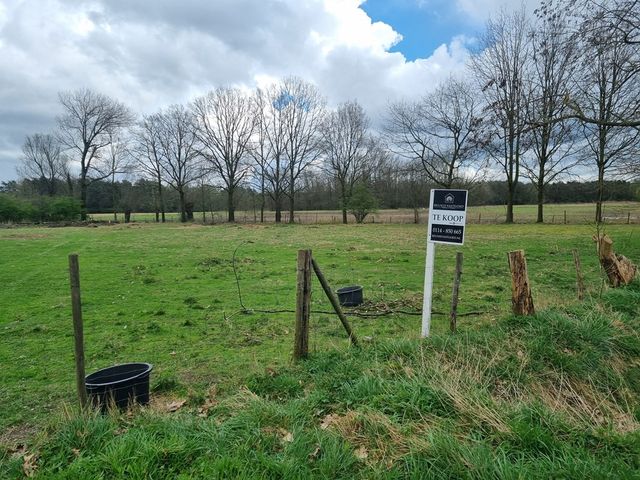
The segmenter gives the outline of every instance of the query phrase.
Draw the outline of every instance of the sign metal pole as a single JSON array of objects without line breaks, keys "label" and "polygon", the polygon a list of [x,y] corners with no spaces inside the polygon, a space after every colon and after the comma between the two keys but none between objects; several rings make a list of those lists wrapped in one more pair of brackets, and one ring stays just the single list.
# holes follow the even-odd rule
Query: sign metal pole
[{"label": "sign metal pole", "polygon": [[433,280],[435,256],[435,243],[428,241],[427,243],[425,271],[424,294],[422,317],[422,328],[421,335],[423,338],[429,336],[430,330],[432,295]]}]

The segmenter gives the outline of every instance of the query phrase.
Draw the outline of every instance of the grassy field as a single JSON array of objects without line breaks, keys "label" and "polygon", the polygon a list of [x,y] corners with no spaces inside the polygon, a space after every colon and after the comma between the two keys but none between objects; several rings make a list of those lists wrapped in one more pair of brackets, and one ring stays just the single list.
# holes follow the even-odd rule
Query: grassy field
[{"label": "grassy field", "polygon": [[[422,467],[421,449],[455,455],[449,476],[457,478],[466,461],[483,462],[503,458],[505,472],[536,471],[535,464],[526,462],[527,447],[554,450],[546,468],[553,468],[553,456],[567,453],[575,434],[589,454],[576,472],[589,472],[600,460],[590,449],[603,448],[605,470],[620,461],[618,472],[633,472],[632,452],[637,449],[638,393],[638,288],[621,295],[603,288],[589,225],[469,225],[464,247],[464,268],[459,311],[482,313],[460,318],[460,335],[447,335],[448,318],[435,314],[432,341],[418,343],[420,316],[400,315],[370,318],[351,317],[356,333],[370,345],[360,352],[350,349],[339,321],[328,313],[314,313],[311,322],[312,361],[291,367],[294,314],[262,313],[257,310],[288,310],[295,306],[296,250],[310,247],[333,288],[355,283],[363,285],[368,309],[420,310],[426,229],[419,225],[178,225],[131,224],[95,227],[0,229],[0,326],[3,336],[0,352],[0,425],[4,473],[21,470],[14,445],[49,426],[40,447],[42,477],[80,478],[73,473],[110,468],[108,478],[145,478],[143,468],[158,468],[158,478],[176,478],[179,473],[216,479],[216,472],[237,472],[236,478],[256,477],[257,467],[273,472],[263,478],[298,478],[311,472],[293,467],[301,457],[320,462],[311,473],[327,478],[351,478],[363,469],[363,478],[405,478]],[[73,343],[66,255],[74,251],[80,258],[88,372],[116,363],[145,360],[156,366],[152,376],[154,408],[135,417],[79,418],[50,423],[74,400]],[[542,313],[530,323],[509,319],[510,291],[506,251],[525,249],[536,306]],[[433,310],[448,312],[456,247],[438,246]],[[604,229],[614,238],[614,250],[640,261],[640,233],[635,225],[609,225]],[[584,307],[575,301],[572,249],[580,251],[589,297]],[[372,433],[406,439],[392,445],[388,455],[368,443]],[[234,452],[206,464],[190,463],[203,447]],[[177,398],[187,400],[185,418],[156,414]],[[497,388],[514,404],[502,414],[490,398]],[[315,282],[312,309],[325,312],[331,308]],[[571,399],[564,398],[563,381],[588,405],[571,409]],[[254,313],[242,313],[231,259],[235,250],[242,303]],[[138,467],[129,449],[139,445],[154,450],[140,455]],[[616,383],[626,374],[636,389],[634,394]],[[85,463],[72,463],[80,447],[86,451]],[[324,429],[318,424],[337,415],[336,426]],[[491,450],[503,441],[517,442],[505,450]],[[555,451],[551,435],[564,431]],[[446,455],[432,472],[445,472]],[[552,406],[554,399],[563,410],[556,419]],[[536,438],[512,437],[521,429]],[[557,338],[568,331],[570,346]],[[582,387],[571,382],[588,374]],[[635,368],[629,375],[618,363]],[[590,398],[603,391],[602,403]],[[538,376],[554,380],[550,388]],[[528,395],[541,389],[533,401]]]},{"label": "grassy field", "polygon": [[[558,224],[570,224],[590,224],[594,222],[595,204],[545,204],[545,223]],[[640,224],[640,202],[606,202],[603,209],[605,222],[621,224]],[[467,218],[467,223],[490,224],[504,223],[506,216],[506,206],[492,205],[494,206],[469,206]],[[409,224],[415,222],[414,210],[409,209],[388,209],[377,211],[366,218],[364,223],[380,223]],[[300,211],[295,213],[296,223],[309,224],[341,224],[342,215],[340,211],[319,210],[317,211]],[[515,205],[514,212],[516,223],[535,223],[537,216],[537,205]],[[256,223],[259,218],[259,212],[249,211],[236,211],[236,221],[242,223]],[[227,217],[226,211],[206,212],[205,223],[223,223]],[[133,213],[131,219],[137,222],[155,222],[155,213]],[[95,220],[109,221],[113,219],[113,214],[103,213],[90,215]],[[419,209],[419,223],[427,223],[427,209]],[[179,213],[172,212],[166,215],[167,221],[179,221]],[[274,213],[269,211],[265,215],[265,222],[274,223]],[[202,224],[202,212],[194,212],[194,219]],[[283,213],[283,222],[288,222],[288,213]],[[355,223],[353,216],[349,214],[349,223]],[[121,222],[123,217],[121,212],[118,217]]]}]

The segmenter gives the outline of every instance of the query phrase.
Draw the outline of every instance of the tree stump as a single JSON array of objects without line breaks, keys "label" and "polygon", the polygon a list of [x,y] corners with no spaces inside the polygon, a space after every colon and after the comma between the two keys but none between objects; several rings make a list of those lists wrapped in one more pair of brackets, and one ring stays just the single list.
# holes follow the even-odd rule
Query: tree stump
[{"label": "tree stump", "polygon": [[518,250],[508,253],[508,257],[512,280],[512,310],[515,315],[533,315],[535,312],[528,275],[525,255],[523,250]]},{"label": "tree stump", "polygon": [[612,248],[613,242],[607,234],[601,234],[597,236],[593,235],[593,240],[598,244],[598,252],[600,264],[607,275],[610,285],[615,288],[623,285],[627,285],[633,281],[637,273],[637,266],[632,263],[629,259],[622,255],[614,253]]}]

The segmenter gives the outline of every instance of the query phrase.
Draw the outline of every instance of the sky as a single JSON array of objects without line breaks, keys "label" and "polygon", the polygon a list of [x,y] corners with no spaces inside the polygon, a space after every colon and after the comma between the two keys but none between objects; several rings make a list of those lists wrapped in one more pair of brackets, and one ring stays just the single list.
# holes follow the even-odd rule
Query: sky
[{"label": "sky", "polygon": [[[376,125],[390,102],[423,95],[452,74],[465,74],[465,63],[488,17],[503,8],[514,8],[515,2],[507,0],[51,0],[0,0],[0,182],[15,179],[25,135],[53,132],[61,110],[57,93],[86,87],[122,101],[139,115],[149,114],[175,103],[186,103],[220,85],[253,89],[294,74],[317,85],[331,107],[353,98],[362,104]],[[535,8],[538,0],[524,0],[528,10]]]}]

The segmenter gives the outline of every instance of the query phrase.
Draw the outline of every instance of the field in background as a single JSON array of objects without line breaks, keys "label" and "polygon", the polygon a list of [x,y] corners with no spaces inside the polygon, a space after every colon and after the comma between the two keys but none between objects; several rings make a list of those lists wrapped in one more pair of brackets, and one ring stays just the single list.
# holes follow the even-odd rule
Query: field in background
[{"label": "field in background", "polygon": [[[590,224],[594,223],[595,208],[594,204],[547,204],[545,208],[545,223],[558,224]],[[604,223],[627,224],[640,224],[640,202],[609,202],[604,205]],[[506,206],[472,206],[468,208],[467,223],[494,224],[504,223],[506,216]],[[366,218],[365,223],[401,224],[415,223],[415,212],[410,209],[386,209],[377,211]],[[342,222],[341,211],[319,210],[317,211],[300,211],[295,213],[295,223],[310,224],[337,224]],[[537,216],[537,205],[515,205],[514,212],[516,223],[535,223]],[[236,219],[237,223],[259,223],[259,211],[236,211]],[[206,212],[204,219],[207,223],[221,223],[226,221],[227,215],[226,211]],[[132,213],[131,220],[137,222],[155,222],[155,213]],[[109,213],[91,214],[91,219],[103,221],[113,220],[113,214]],[[419,223],[427,223],[427,209],[422,208],[418,210]],[[265,222],[271,223],[275,222],[274,212],[268,210],[265,214]],[[172,212],[166,214],[167,221],[179,221],[179,213]],[[202,211],[194,212],[194,221],[203,223]],[[283,222],[288,222],[288,213],[283,212]],[[353,215],[349,215],[348,223],[355,223]],[[120,211],[118,219],[123,221],[123,215]]]},{"label": "field in background", "polygon": [[[138,224],[64,228],[21,228],[0,230],[0,285],[0,327],[2,331],[0,398],[0,427],[38,421],[60,408],[60,402],[74,402],[73,348],[67,263],[67,254],[77,252],[80,258],[88,372],[116,363],[145,360],[156,366],[153,376],[155,385],[174,385],[194,396],[216,383],[221,390],[236,388],[251,373],[290,362],[294,317],[293,313],[266,313],[242,314],[231,256],[236,248],[241,300],[248,309],[275,310],[295,308],[296,250],[310,247],[333,288],[356,283],[363,285],[370,309],[420,310],[424,267],[425,227],[417,225],[306,226],[272,225],[170,225]],[[463,313],[478,310],[481,314],[460,319],[461,330],[490,323],[510,309],[510,283],[505,252],[522,248],[526,251],[536,304],[541,308],[574,302],[575,274],[571,252],[575,247],[581,253],[589,294],[598,295],[602,284],[589,226],[533,225],[470,225],[464,247],[464,271],[459,309]],[[358,335],[380,339],[418,338],[420,316],[396,315],[377,318],[352,318]],[[342,328],[333,314],[312,314],[311,351],[349,348]],[[433,310],[448,312],[456,247],[440,246],[437,252]],[[640,257],[640,239],[636,226],[606,226],[615,242],[614,248],[637,262]],[[313,310],[331,310],[318,285],[314,283]],[[434,332],[446,331],[448,320],[444,315],[435,315]]]}]

